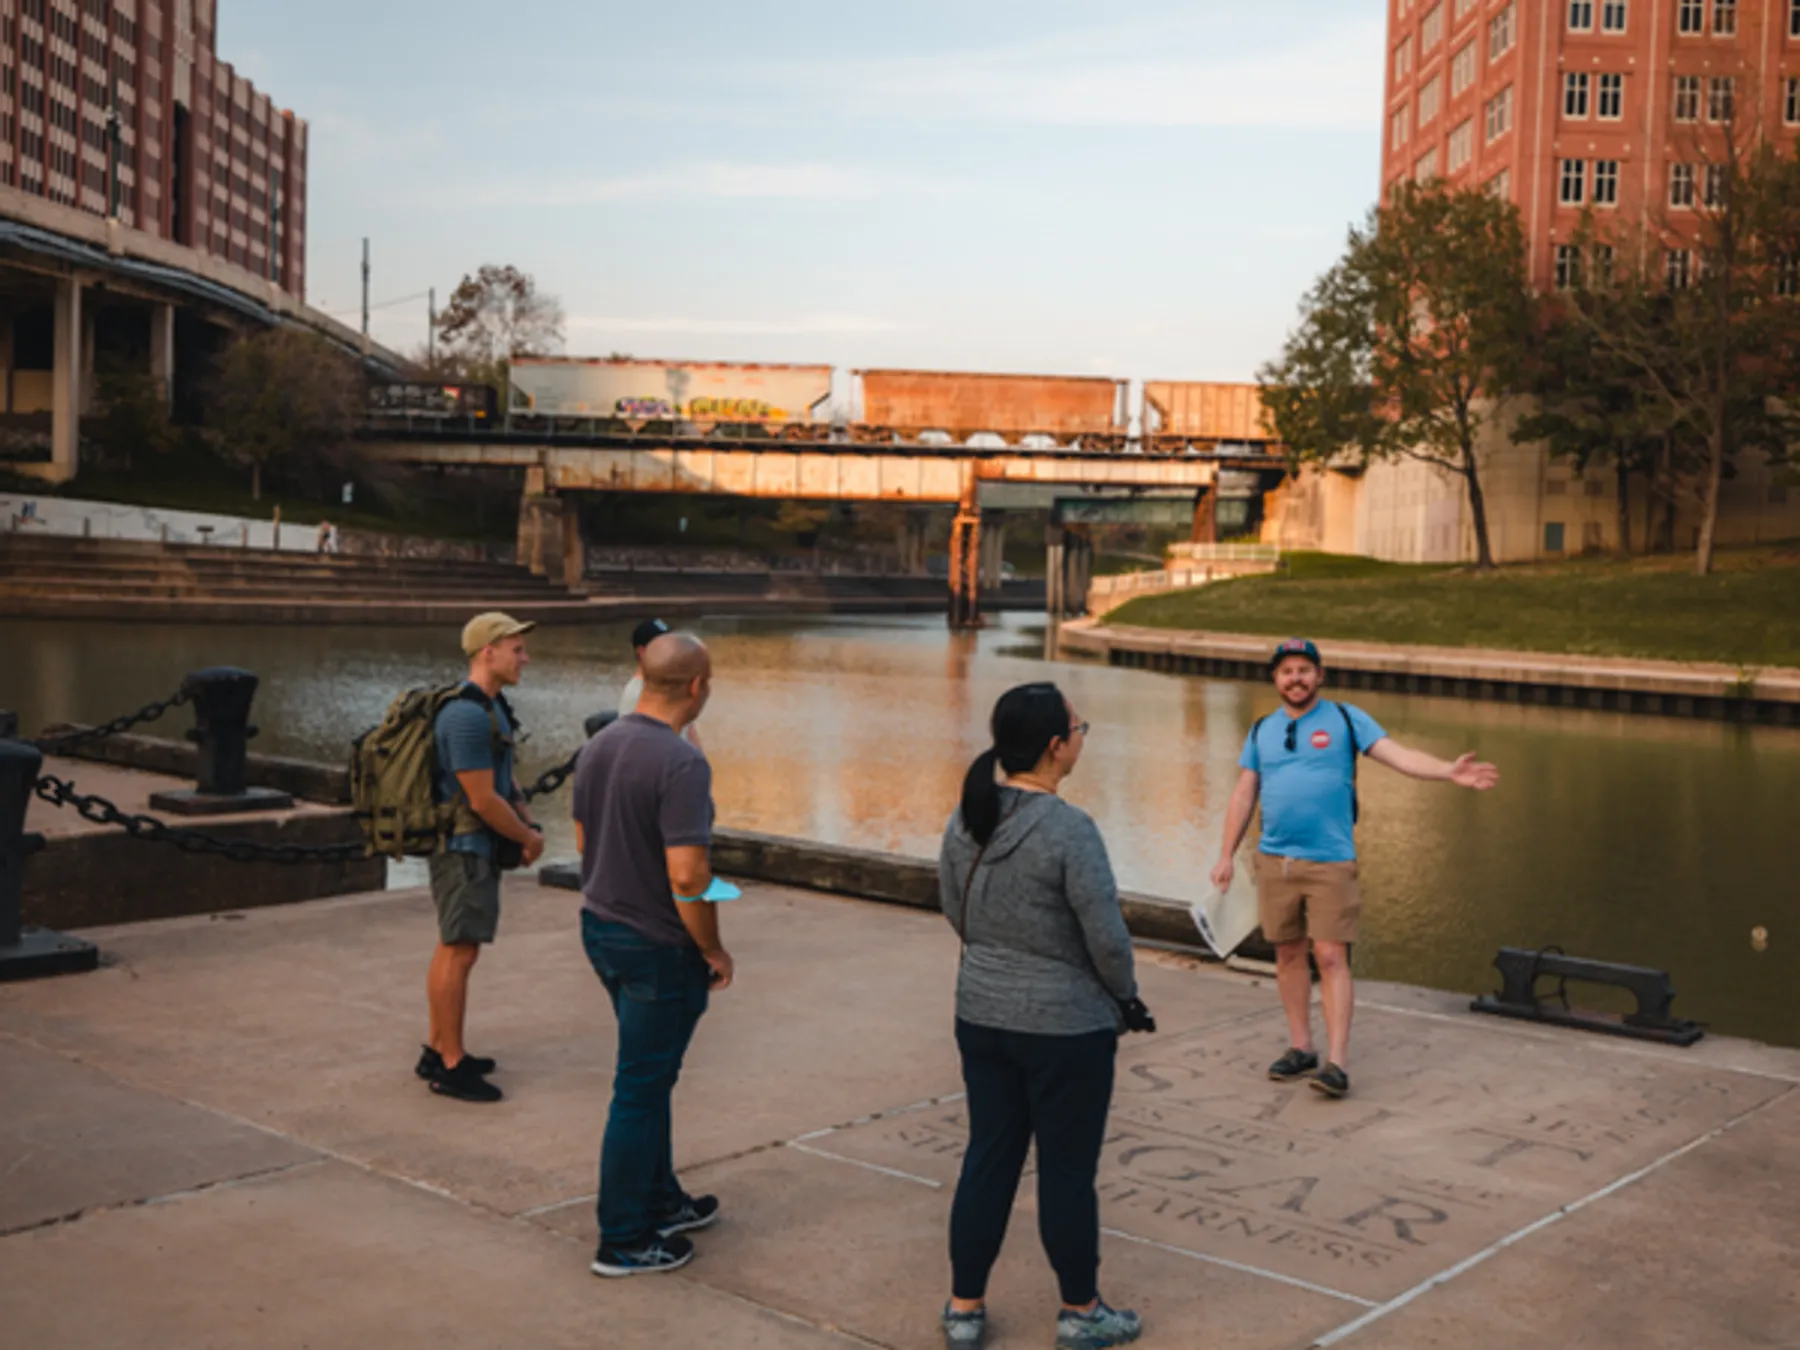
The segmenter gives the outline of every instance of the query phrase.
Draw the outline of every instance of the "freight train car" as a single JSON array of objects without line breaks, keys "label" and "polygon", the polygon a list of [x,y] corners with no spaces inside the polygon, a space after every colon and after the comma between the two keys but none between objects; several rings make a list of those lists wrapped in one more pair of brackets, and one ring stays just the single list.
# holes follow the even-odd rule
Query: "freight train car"
[{"label": "freight train car", "polygon": [[714,431],[805,437],[820,436],[829,420],[832,368],[824,365],[784,365],[556,357],[518,359],[511,364],[511,408],[514,419],[581,419],[603,424],[605,429],[638,431],[652,425],[681,434],[707,434]]},{"label": "freight train car", "polygon": [[1273,431],[1267,427],[1259,386],[1250,384],[1161,381],[1146,381],[1144,388],[1145,414],[1143,430],[1146,449],[1172,453],[1185,448],[1210,449],[1222,442],[1253,443],[1273,441]]},{"label": "freight train car", "polygon": [[1125,382],[1109,378],[981,374],[900,370],[861,370],[862,418],[851,430],[856,439],[867,441],[911,440],[941,436],[955,443],[968,443],[973,436],[993,436],[1010,445],[1034,438],[1058,445],[1080,444],[1086,449],[1117,449],[1125,444]]},{"label": "freight train car", "polygon": [[366,414],[373,420],[387,422],[393,419],[431,423],[456,422],[490,425],[497,419],[497,396],[493,387],[483,384],[383,380],[371,382],[367,387]]}]

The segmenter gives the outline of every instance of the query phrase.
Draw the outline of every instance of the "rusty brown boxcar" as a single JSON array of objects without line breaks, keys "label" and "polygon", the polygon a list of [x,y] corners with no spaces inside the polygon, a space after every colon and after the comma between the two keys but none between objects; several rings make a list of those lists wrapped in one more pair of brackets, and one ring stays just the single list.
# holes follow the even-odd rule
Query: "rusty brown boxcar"
[{"label": "rusty brown boxcar", "polygon": [[1256,384],[1169,381],[1147,381],[1144,387],[1146,409],[1145,442],[1161,450],[1196,443],[1273,441],[1275,435],[1266,425],[1260,390]]},{"label": "rusty brown boxcar", "polygon": [[904,370],[862,370],[862,419],[856,430],[860,440],[913,439],[925,433],[940,432],[961,443],[978,434],[996,435],[1010,445],[1032,434],[1047,437],[1062,445],[1078,439],[1086,448],[1112,448],[1124,444],[1124,382],[1113,378],[990,374]]}]

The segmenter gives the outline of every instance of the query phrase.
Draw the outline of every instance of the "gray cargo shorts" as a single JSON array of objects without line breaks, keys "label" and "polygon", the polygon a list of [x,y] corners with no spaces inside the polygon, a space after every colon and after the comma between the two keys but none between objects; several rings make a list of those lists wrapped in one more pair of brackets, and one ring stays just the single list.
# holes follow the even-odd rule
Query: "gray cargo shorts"
[{"label": "gray cargo shorts", "polygon": [[445,851],[429,858],[430,885],[439,921],[440,939],[446,945],[491,943],[495,939],[500,907],[500,872],[491,859],[467,852]]}]

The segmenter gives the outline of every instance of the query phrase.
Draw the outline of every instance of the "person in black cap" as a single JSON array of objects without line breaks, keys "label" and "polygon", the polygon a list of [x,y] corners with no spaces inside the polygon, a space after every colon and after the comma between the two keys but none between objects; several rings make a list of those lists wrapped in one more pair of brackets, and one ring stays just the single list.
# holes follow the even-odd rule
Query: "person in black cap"
[{"label": "person in black cap", "polygon": [[[1311,1075],[1311,1086],[1329,1097],[1342,1097],[1350,1090],[1346,1066],[1354,999],[1348,956],[1356,935],[1361,906],[1354,839],[1357,814],[1356,765],[1362,754],[1411,777],[1487,791],[1499,782],[1498,769],[1467,752],[1451,762],[1398,744],[1362,709],[1321,699],[1324,667],[1317,645],[1299,637],[1282,642],[1268,661],[1282,707],[1252,725],[1240,758],[1241,775],[1228,805],[1222,850],[1210,877],[1221,891],[1231,885],[1236,855],[1260,796],[1263,828],[1255,863],[1260,921],[1265,938],[1277,948],[1277,982],[1289,1025],[1290,1047],[1269,1069],[1270,1079],[1289,1082]],[[1321,1069],[1311,1037],[1309,945],[1320,972],[1322,1010],[1328,1038],[1327,1061]]]},{"label": "person in black cap", "polygon": [[[644,689],[644,650],[659,637],[672,631],[663,619],[654,617],[641,620],[632,631],[631,640],[636,666],[633,675],[622,690],[618,705],[618,715],[623,718],[635,710]],[[682,738],[704,754],[704,748],[695,723],[690,722],[681,731]]]}]

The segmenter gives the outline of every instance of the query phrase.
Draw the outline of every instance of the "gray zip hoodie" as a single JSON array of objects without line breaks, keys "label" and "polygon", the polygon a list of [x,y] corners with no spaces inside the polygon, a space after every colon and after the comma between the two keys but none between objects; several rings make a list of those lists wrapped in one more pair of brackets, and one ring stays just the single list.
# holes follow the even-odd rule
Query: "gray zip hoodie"
[{"label": "gray zip hoodie", "polygon": [[963,827],[959,809],[947,825],[940,855],[940,895],[943,912],[966,943],[958,980],[957,1016],[987,1028],[1066,1036],[1123,1027],[1117,1001],[1137,995],[1133,953],[1101,833],[1089,815],[1053,795],[1001,788],[1002,819],[980,861],[972,886],[968,878],[980,847]]}]

